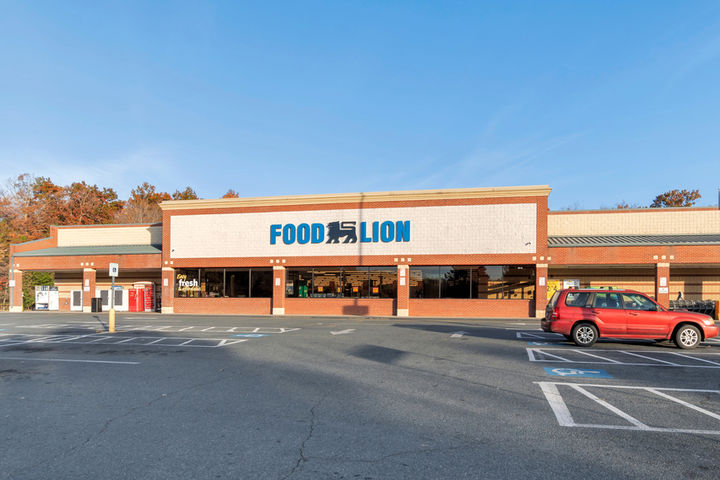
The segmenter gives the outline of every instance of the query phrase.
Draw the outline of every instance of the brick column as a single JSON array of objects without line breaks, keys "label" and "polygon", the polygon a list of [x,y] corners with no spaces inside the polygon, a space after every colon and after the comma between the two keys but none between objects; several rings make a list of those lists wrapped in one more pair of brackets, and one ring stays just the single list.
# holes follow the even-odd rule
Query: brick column
[{"label": "brick column", "polygon": [[398,265],[397,278],[397,286],[396,315],[400,317],[405,317],[409,316],[409,265]]},{"label": "brick column", "polygon": [[657,263],[656,268],[655,294],[655,298],[657,302],[666,308],[670,307],[669,306],[670,295],[669,293],[670,271],[670,263]]},{"label": "brick column", "polygon": [[162,267],[162,276],[161,299],[161,313],[166,314],[170,314],[174,313],[174,309],[173,305],[174,299],[175,269],[171,267]]},{"label": "brick column", "polygon": [[544,317],[547,304],[547,291],[548,269],[548,264],[536,264],[536,273],[535,296],[535,317],[540,318]]},{"label": "brick column", "polygon": [[23,311],[23,271],[16,269],[12,269],[13,276],[13,280],[15,285],[12,289],[12,295],[10,299],[10,305],[9,312],[19,312]]},{"label": "brick column", "polygon": [[92,268],[84,268],[83,271],[82,297],[83,301],[83,312],[91,312],[91,298],[95,296],[96,282],[96,270]]},{"label": "brick column", "polygon": [[272,310],[272,315],[285,315],[285,280],[286,274],[285,267],[281,266],[273,266],[273,287]]}]

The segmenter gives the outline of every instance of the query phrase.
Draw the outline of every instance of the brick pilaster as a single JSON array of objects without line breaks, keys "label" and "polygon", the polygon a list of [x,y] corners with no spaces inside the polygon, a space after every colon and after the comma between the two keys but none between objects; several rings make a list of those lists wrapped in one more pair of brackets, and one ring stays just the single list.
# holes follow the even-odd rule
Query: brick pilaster
[{"label": "brick pilaster", "polygon": [[409,316],[409,265],[398,265],[397,278],[397,299],[396,316]]},{"label": "brick pilaster", "polygon": [[174,313],[174,306],[173,308],[174,296],[175,269],[171,267],[162,267],[162,276],[161,299],[161,313],[168,314]]},{"label": "brick pilaster", "polygon": [[272,310],[272,315],[285,315],[285,267],[281,266],[273,266],[273,287]]},{"label": "brick pilaster", "polygon": [[540,318],[544,317],[547,304],[547,291],[548,269],[548,264],[536,264],[535,297],[535,317]]},{"label": "brick pilaster", "polygon": [[664,307],[669,308],[670,293],[669,295],[670,271],[670,263],[656,263],[655,297],[656,301]]},{"label": "brick pilaster", "polygon": [[83,271],[82,297],[83,305],[83,312],[91,312],[91,299],[95,296],[96,282],[96,270],[93,268],[84,268]]},{"label": "brick pilaster", "polygon": [[15,285],[12,289],[12,295],[10,301],[10,312],[21,312],[23,309],[23,295],[22,291],[23,287],[23,272],[17,269],[13,269],[13,278]]}]

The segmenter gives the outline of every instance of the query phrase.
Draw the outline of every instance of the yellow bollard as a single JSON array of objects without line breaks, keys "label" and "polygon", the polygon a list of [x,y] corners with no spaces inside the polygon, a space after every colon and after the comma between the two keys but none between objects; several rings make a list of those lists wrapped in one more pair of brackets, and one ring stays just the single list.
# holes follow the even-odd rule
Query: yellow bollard
[{"label": "yellow bollard", "polygon": [[109,311],[109,324],[108,322],[109,333],[115,333],[115,310],[111,308]]}]

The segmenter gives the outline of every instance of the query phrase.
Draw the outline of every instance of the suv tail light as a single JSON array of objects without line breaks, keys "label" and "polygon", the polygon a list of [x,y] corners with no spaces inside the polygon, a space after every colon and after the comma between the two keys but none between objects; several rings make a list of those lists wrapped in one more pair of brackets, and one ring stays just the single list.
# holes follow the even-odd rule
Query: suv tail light
[{"label": "suv tail light", "polygon": [[551,321],[558,320],[560,317],[559,313],[557,309],[553,309],[551,313],[550,319]]}]

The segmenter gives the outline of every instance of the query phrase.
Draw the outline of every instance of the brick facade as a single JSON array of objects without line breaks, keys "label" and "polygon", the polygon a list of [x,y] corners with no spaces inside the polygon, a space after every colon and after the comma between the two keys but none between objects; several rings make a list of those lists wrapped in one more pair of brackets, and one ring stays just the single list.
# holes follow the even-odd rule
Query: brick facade
[{"label": "brick facade", "polygon": [[[665,306],[680,291],[691,297],[720,299],[720,245],[681,245],[594,247],[548,247],[549,235],[632,234],[720,234],[720,213],[714,209],[680,209],[585,212],[548,212],[549,187],[513,187],[509,188],[424,191],[164,202],[162,224],[68,227],[52,227],[50,238],[11,246],[15,282],[12,299],[13,309],[22,304],[22,271],[64,271],[58,282],[62,299],[67,297],[70,290],[88,287],[90,295],[83,295],[83,306],[88,310],[93,293],[104,284],[109,263],[120,264],[122,286],[122,272],[132,272],[133,279],[149,279],[161,285],[162,313],[205,313],[297,315],[334,315],[476,317],[541,317],[554,286],[570,278],[579,281],[582,286],[611,286],[633,288],[653,296]],[[535,266],[535,282],[529,290],[531,298],[499,299],[410,298],[410,269],[417,266],[481,266],[485,265]],[[279,245],[277,252],[270,247],[269,221],[324,222],[348,218],[357,219],[380,218],[384,213],[411,218],[417,225],[437,217],[436,228],[411,232],[416,243],[370,243],[350,245]],[[397,268],[396,298],[288,298],[286,290],[287,268],[355,267],[360,265]],[[231,268],[235,267],[272,269],[272,298],[175,298],[177,268]],[[157,243],[162,239],[161,254],[34,256],[26,252],[68,246]],[[255,244],[238,241],[238,235],[255,235]],[[181,243],[194,234],[196,243]],[[179,230],[173,235],[173,218]],[[59,308],[69,308],[67,299]]]}]

